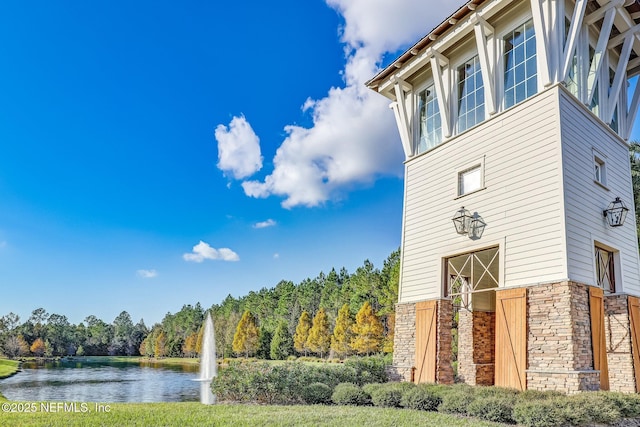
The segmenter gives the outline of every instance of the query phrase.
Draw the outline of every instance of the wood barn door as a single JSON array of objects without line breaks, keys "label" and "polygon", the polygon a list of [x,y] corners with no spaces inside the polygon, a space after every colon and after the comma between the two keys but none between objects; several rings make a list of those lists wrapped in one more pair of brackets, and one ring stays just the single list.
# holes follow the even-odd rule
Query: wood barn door
[{"label": "wood barn door", "polygon": [[594,366],[594,370],[600,370],[600,390],[609,390],[609,382],[605,332],[604,313],[604,308],[603,289],[593,287],[589,287],[590,314],[591,326],[591,332]]},{"label": "wood barn door", "polygon": [[636,388],[637,393],[640,389],[640,298],[628,296],[628,301],[629,315],[631,327],[631,342]]},{"label": "wood barn door", "polygon": [[520,288],[496,291],[496,335],[495,368],[495,386],[506,387],[521,390],[526,390],[527,335],[526,288]]},{"label": "wood barn door", "polygon": [[422,383],[424,382],[435,383],[436,379],[436,347],[437,301],[424,301],[416,303],[416,326],[415,330],[416,348],[416,352],[415,365],[416,369],[414,379],[415,383]]}]

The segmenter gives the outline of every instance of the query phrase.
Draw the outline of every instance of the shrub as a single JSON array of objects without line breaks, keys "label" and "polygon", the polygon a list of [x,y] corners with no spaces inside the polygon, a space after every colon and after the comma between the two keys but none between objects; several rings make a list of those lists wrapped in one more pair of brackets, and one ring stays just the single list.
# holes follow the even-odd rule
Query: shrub
[{"label": "shrub", "polygon": [[513,411],[513,417],[517,423],[527,427],[556,427],[561,426],[567,423],[564,410],[561,408],[557,399],[520,400],[515,405]]},{"label": "shrub", "polygon": [[402,396],[401,402],[401,406],[411,409],[430,411],[436,411],[442,402],[442,399],[431,387],[419,386],[405,390]]},{"label": "shrub", "polygon": [[517,396],[518,401],[545,400],[550,399],[554,399],[565,396],[565,395],[560,392],[556,391],[550,391],[528,390],[520,392]]},{"label": "shrub", "polygon": [[628,394],[616,392],[596,392],[614,404],[620,413],[620,416],[624,418],[635,418],[640,416],[640,395],[636,394]]},{"label": "shrub", "polygon": [[510,396],[497,394],[493,396],[477,397],[468,405],[467,410],[468,415],[480,418],[489,421],[504,423],[515,423],[512,415],[515,399]]},{"label": "shrub", "polygon": [[383,383],[369,383],[362,386],[363,391],[370,396],[376,391],[382,387],[383,387]]},{"label": "shrub", "polygon": [[386,372],[386,368],[388,365],[388,358],[378,355],[379,356],[359,357],[353,357],[346,360],[344,366],[354,369],[357,375],[356,384],[361,385],[368,383],[384,383],[388,381],[388,377]]},{"label": "shrub", "polygon": [[393,384],[380,387],[372,391],[371,396],[371,400],[374,405],[380,407],[399,407],[401,402],[402,397],[402,393],[399,387]]},{"label": "shrub", "polygon": [[462,384],[458,384],[447,388],[449,389],[443,391],[442,396],[442,402],[438,409],[438,411],[446,413],[466,415],[468,406],[474,399],[474,392],[472,387]]},{"label": "shrub", "polygon": [[565,411],[565,416],[570,423],[576,425],[591,423],[608,424],[620,418],[621,413],[617,406],[616,402],[606,397],[606,393],[597,393],[587,392],[565,398],[563,404]]},{"label": "shrub", "polygon": [[306,404],[326,404],[331,402],[332,393],[332,389],[327,385],[319,382],[315,382],[310,384],[303,388],[302,398]]},{"label": "shrub", "polygon": [[366,405],[370,403],[370,398],[358,385],[351,383],[340,383],[335,388],[331,398],[334,403],[344,405]]}]

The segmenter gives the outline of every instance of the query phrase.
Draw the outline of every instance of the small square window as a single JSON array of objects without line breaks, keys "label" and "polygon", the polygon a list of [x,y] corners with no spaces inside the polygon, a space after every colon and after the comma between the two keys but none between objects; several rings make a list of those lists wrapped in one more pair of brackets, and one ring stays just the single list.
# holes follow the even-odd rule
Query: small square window
[{"label": "small square window", "polygon": [[478,190],[482,188],[482,169],[480,163],[471,168],[467,169],[463,171],[458,173],[458,197],[472,192]]}]

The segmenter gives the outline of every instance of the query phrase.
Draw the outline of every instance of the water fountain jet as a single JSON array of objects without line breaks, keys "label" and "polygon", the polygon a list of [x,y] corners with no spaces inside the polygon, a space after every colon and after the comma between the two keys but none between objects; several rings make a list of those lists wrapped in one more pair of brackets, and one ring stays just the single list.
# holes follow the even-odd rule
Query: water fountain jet
[{"label": "water fountain jet", "polygon": [[200,382],[200,403],[209,405],[214,404],[216,400],[215,396],[212,392],[211,385],[213,378],[217,376],[216,346],[215,341],[215,334],[213,322],[210,312],[208,313],[204,325],[203,336],[200,360],[200,370],[199,377],[196,381]]}]

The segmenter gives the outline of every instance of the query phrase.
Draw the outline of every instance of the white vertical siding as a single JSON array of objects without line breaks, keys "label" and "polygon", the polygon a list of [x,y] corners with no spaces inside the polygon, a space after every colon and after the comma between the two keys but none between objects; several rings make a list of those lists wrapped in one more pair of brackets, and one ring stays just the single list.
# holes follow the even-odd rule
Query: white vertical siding
[{"label": "white vertical siding", "polygon": [[[640,296],[640,282],[635,218],[633,211],[633,195],[630,171],[628,147],[614,133],[609,131],[567,93],[560,90],[560,112],[562,123],[562,152],[564,168],[566,211],[568,269],[570,279],[583,283],[595,285],[594,241],[607,245],[619,251],[619,265],[621,271],[616,272],[617,291]],[[623,227],[612,228],[607,225],[601,213],[615,197],[620,197],[631,210]],[[606,189],[594,182],[594,149],[604,156],[606,172]]]},{"label": "white vertical siding", "polygon": [[[564,229],[562,178],[560,160],[561,152],[558,109],[558,89],[554,88],[539,94],[424,154],[408,161],[406,165],[406,182],[403,230],[402,274],[399,302],[405,302],[439,297],[443,294],[442,262],[446,256],[486,247],[500,245],[504,262],[501,286],[516,286],[567,279],[566,244]],[[460,206],[479,213],[487,224],[484,235],[477,241],[456,234],[451,219]],[[459,198],[455,195],[458,171],[484,158],[485,189]]]}]

